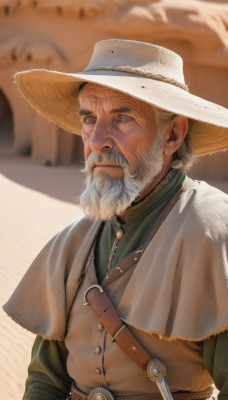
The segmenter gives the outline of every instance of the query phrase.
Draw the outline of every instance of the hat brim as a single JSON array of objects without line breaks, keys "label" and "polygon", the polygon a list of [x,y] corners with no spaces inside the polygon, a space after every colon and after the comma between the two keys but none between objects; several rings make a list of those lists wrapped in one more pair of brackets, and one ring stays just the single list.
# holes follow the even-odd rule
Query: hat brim
[{"label": "hat brim", "polygon": [[15,80],[23,96],[28,100],[30,104],[44,116],[69,132],[81,135],[81,125],[78,114],[78,89],[82,82],[92,82],[122,92],[147,103],[173,113],[185,116],[190,119],[189,124],[189,133],[194,151],[198,155],[210,154],[219,151],[228,149],[228,112],[225,108],[196,96],[191,94],[183,89],[166,82],[146,78],[146,77],[118,71],[106,71],[102,70],[98,71],[77,73],[64,73],[53,71],[36,69],[34,70],[19,72],[15,75]]}]

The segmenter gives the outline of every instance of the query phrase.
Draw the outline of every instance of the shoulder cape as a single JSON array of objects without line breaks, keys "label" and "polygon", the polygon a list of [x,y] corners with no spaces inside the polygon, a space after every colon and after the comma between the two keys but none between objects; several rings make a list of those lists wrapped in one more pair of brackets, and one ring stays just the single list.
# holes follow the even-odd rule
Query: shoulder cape
[{"label": "shoulder cape", "polygon": [[[126,323],[149,334],[157,333],[160,337],[170,340],[180,339],[197,341],[205,339],[228,329],[228,263],[227,259],[228,249],[228,196],[203,182],[196,182],[190,189],[184,192],[170,212],[145,250],[126,287],[118,307],[119,314]],[[46,338],[63,340],[65,336],[68,316],[80,282],[83,269],[90,250],[98,234],[100,223],[85,218],[77,224],[72,224],[52,239],[44,248],[33,263],[9,300],[4,306],[4,310],[17,322],[27,329]]]}]

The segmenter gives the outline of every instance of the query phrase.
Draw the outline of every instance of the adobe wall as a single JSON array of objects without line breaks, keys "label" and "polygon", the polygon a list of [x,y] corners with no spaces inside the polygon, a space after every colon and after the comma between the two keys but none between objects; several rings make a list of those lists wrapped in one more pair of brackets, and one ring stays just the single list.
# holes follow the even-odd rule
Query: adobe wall
[{"label": "adobe wall", "polygon": [[[96,41],[109,38],[120,38],[146,41],[166,46],[180,54],[185,59],[185,76],[191,92],[228,107],[227,85],[228,59],[228,36],[227,32],[228,20],[228,6],[225,1],[184,0],[175,5],[169,0],[152,1],[146,0],[135,1],[131,0],[81,0],[75,1],[39,0],[35,1],[27,0],[3,0],[0,5],[0,89],[4,95],[11,109],[13,118],[13,151],[27,154],[31,148],[31,155],[55,163],[68,163],[83,158],[80,138],[65,132],[36,113],[19,94],[13,82],[12,76],[19,70],[34,68],[44,68],[62,71],[75,71],[83,69],[86,65]],[[222,179],[228,178],[227,153],[202,158],[194,170],[199,177]],[[0,129],[0,149],[3,135]]]}]

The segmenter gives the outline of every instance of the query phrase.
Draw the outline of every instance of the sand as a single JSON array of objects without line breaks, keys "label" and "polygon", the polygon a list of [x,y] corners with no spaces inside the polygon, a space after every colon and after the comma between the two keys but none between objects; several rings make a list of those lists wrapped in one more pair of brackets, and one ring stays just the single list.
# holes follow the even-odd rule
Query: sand
[{"label": "sand", "polygon": [[[0,185],[1,189],[0,206],[1,233],[0,238],[0,272],[1,276],[0,285],[0,303],[4,304],[36,255],[46,242],[57,232],[63,228],[69,223],[83,214],[78,204],[78,198],[83,185],[83,178],[80,172],[80,166],[56,167],[46,167],[39,161],[9,155],[1,156],[0,161]],[[31,346],[35,337],[16,324],[0,309],[1,329],[0,365],[1,375],[0,391],[2,400],[18,400],[22,398],[27,368],[30,357]],[[228,187],[227,182],[217,182],[217,186],[227,191]]]},{"label": "sand", "polygon": [[[0,272],[1,276],[0,285],[0,301],[2,305],[8,298],[34,258],[46,242],[57,232],[83,213],[77,203],[77,197],[82,184],[82,179],[78,166],[62,167],[46,167],[41,164],[30,159],[7,156],[1,157],[0,164],[0,185],[1,189],[0,208],[1,231],[0,240]],[[34,336],[17,325],[0,309],[1,327],[1,346],[0,359],[1,381],[0,388],[1,398],[6,400],[22,398],[27,367],[30,357],[30,351]]]}]

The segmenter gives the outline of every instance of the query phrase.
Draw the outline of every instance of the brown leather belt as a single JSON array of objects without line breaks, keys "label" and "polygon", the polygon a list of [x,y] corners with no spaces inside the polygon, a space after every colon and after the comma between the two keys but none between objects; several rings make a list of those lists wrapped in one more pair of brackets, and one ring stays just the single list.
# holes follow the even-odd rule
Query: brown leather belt
[{"label": "brown leather belt", "polygon": [[[71,388],[71,395],[68,400],[127,400],[162,400],[162,396],[158,393],[159,394],[147,394],[128,396],[116,396],[110,392],[110,391],[103,387],[94,389],[88,394],[86,394],[80,390],[73,384]],[[172,393],[174,400],[210,400],[210,396],[211,396],[214,389],[210,388],[200,392],[178,392]]]}]

